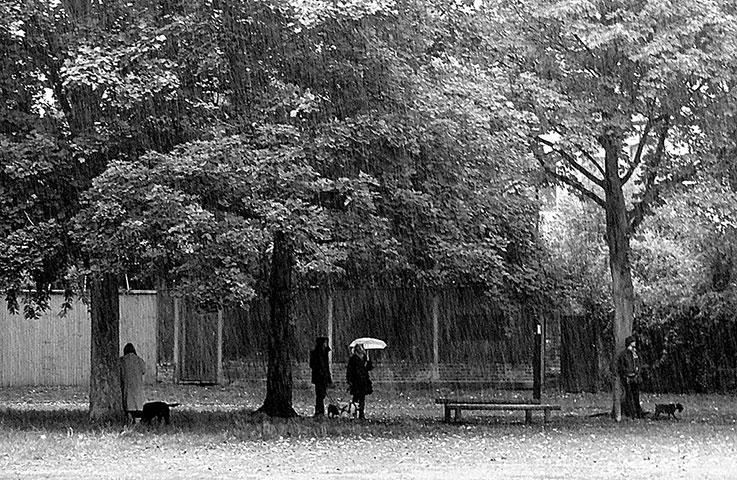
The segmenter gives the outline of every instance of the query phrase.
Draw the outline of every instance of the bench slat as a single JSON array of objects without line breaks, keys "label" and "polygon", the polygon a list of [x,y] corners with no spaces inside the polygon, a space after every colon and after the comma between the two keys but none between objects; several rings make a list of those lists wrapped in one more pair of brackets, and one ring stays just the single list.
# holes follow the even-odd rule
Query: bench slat
[{"label": "bench slat", "polygon": [[458,401],[454,402],[446,399],[442,402],[437,401],[442,399],[436,399],[436,403],[441,403],[444,405],[445,417],[446,422],[450,422],[451,418],[451,413],[455,411],[455,419],[460,420],[462,410],[506,410],[525,411],[525,422],[529,424],[532,420],[532,411],[543,411],[545,424],[549,421],[551,410],[561,410],[561,406],[557,405],[536,403],[505,403],[476,400],[468,401]]},{"label": "bench slat", "polygon": [[562,408],[558,405],[527,404],[457,404],[447,403],[446,406],[452,409],[456,409],[459,408],[465,410],[559,410]]},{"label": "bench slat", "polygon": [[435,398],[435,404],[467,404],[471,405],[476,404],[522,404],[526,405],[531,404],[539,404],[539,401],[532,399],[476,399],[454,398]]}]

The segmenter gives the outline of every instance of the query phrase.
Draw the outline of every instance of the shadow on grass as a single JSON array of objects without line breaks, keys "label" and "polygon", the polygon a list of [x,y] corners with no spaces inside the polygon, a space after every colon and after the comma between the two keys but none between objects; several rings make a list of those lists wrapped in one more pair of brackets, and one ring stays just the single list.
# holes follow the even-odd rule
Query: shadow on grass
[{"label": "shadow on grass", "polygon": [[0,428],[5,429],[30,430],[37,430],[42,429],[54,431],[66,431],[70,428],[83,430],[91,428],[88,411],[79,409],[52,409],[36,410],[8,408],[0,409]]},{"label": "shadow on grass", "polygon": [[684,418],[680,420],[625,420],[619,425],[609,417],[592,418],[588,415],[565,414],[553,417],[552,421],[545,425],[540,418],[535,417],[530,425],[524,424],[524,417],[517,415],[469,416],[460,422],[445,423],[438,416],[421,414],[410,418],[401,414],[388,418],[376,417],[363,421],[345,417],[316,419],[308,416],[287,419],[271,418],[261,414],[254,414],[252,409],[216,410],[202,410],[179,407],[172,409],[171,425],[159,424],[155,421],[150,425],[138,423],[134,426],[127,426],[122,423],[102,425],[90,423],[87,409],[30,409],[26,408],[0,408],[0,431],[39,431],[66,434],[71,431],[75,433],[151,435],[183,435],[192,437],[223,436],[230,440],[243,441],[257,441],[287,438],[365,437],[369,435],[375,438],[405,438],[409,436],[473,434],[491,429],[499,433],[517,434],[526,431],[541,431],[590,432],[591,430],[656,431],[667,432],[676,428],[701,425],[705,426],[736,425],[734,413],[706,418]]},{"label": "shadow on grass", "polygon": [[277,438],[352,437],[370,432],[375,436],[392,437],[436,429],[455,428],[451,425],[443,424],[434,418],[395,419],[375,419],[359,420],[351,418],[316,418],[303,416],[286,419],[269,417],[246,409],[227,411],[202,411],[178,408],[172,410],[170,425],[160,424],[155,420],[151,424],[139,423],[133,426],[127,426],[122,423],[94,424],[90,422],[87,410],[79,409],[51,409],[37,410],[14,408],[0,409],[0,430],[31,431],[43,431],[51,433],[85,432],[104,433],[138,432],[142,434],[173,435],[226,435],[230,438],[240,440],[265,440]]}]

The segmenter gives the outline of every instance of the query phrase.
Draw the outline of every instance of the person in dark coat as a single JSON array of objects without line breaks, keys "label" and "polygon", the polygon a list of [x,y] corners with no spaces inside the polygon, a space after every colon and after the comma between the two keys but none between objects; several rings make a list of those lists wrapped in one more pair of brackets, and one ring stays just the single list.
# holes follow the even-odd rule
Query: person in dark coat
[{"label": "person in dark coat", "polygon": [[330,349],[327,337],[317,337],[315,347],[310,354],[310,367],[312,372],[311,377],[312,382],[315,386],[315,410],[314,414],[316,417],[324,415],[325,411],[324,400],[327,394],[328,387],[332,382],[328,353]]},{"label": "person in dark coat", "polygon": [[346,377],[352,397],[352,401],[356,404],[359,418],[365,419],[365,397],[373,392],[372,383],[368,372],[374,368],[370,360],[369,360],[362,345],[359,344],[354,347],[353,353],[350,358],[347,367],[347,373]]},{"label": "person in dark coat", "polygon": [[624,388],[624,397],[622,401],[622,410],[624,415],[634,418],[642,418],[647,413],[643,411],[640,403],[639,394],[641,381],[640,366],[640,360],[636,348],[636,337],[630,336],[625,339],[625,349],[619,354],[617,362],[617,372]]}]

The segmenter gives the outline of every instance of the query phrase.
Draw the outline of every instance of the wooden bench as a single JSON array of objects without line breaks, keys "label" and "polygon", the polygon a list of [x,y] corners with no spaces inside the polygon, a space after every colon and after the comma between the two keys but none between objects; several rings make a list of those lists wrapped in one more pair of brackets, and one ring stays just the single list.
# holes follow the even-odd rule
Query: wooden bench
[{"label": "wooden bench", "polygon": [[532,423],[532,411],[544,411],[544,422],[547,423],[550,419],[550,411],[562,409],[559,405],[543,404],[536,401],[495,399],[483,400],[476,399],[448,398],[437,398],[434,403],[444,405],[445,422],[451,422],[451,412],[455,412],[454,418],[456,422],[461,419],[461,414],[462,410],[500,410],[525,411],[525,419],[526,423]]}]

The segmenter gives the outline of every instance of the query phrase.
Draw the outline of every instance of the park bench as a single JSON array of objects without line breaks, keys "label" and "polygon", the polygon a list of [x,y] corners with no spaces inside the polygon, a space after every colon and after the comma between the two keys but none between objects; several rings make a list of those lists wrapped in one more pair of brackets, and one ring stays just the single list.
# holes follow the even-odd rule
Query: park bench
[{"label": "park bench", "polygon": [[451,412],[455,412],[454,419],[457,421],[461,419],[461,414],[462,410],[500,410],[525,411],[525,419],[526,423],[532,423],[532,411],[544,411],[544,422],[547,423],[550,419],[550,411],[562,409],[559,405],[543,404],[535,400],[526,401],[522,400],[490,399],[486,400],[455,398],[437,398],[434,403],[444,405],[445,422],[451,422]]}]

